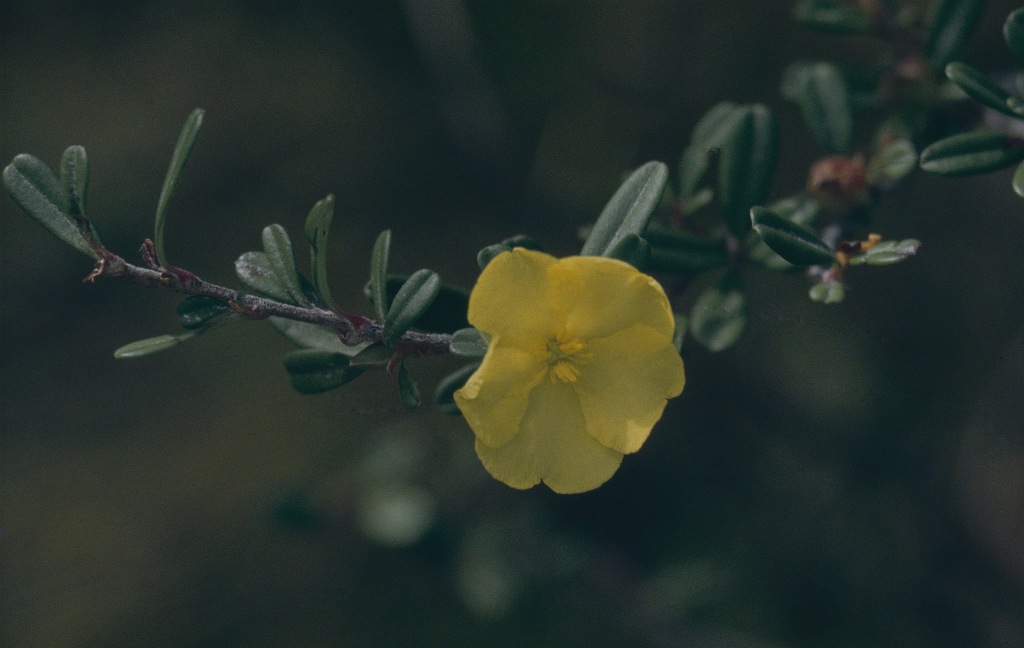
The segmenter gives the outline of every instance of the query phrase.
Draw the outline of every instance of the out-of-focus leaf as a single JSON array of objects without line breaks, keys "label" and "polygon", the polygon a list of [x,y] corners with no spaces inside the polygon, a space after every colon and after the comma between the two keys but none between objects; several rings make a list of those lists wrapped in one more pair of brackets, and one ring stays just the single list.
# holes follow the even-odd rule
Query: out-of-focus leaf
[{"label": "out-of-focus leaf", "polygon": [[620,240],[631,234],[641,235],[659,203],[664,190],[668,175],[667,167],[661,162],[652,161],[645,164],[633,172],[630,176],[617,190],[603,210],[584,244],[580,254],[584,256],[606,256]]},{"label": "out-of-focus leaf", "polygon": [[230,311],[228,305],[214,298],[198,295],[191,295],[180,302],[177,308],[178,321],[184,329],[196,329],[201,327],[217,317]]},{"label": "out-of-focus leaf", "polygon": [[647,241],[638,235],[631,233],[617,241],[608,252],[605,256],[623,261],[642,271],[646,269],[650,261],[651,255],[651,247]]},{"label": "out-of-focus leaf", "polygon": [[694,127],[691,137],[691,146],[701,150],[717,149],[724,145],[728,140],[737,126],[744,113],[743,108],[732,102],[725,101],[717,104],[704,114]]},{"label": "out-of-focus leaf", "polygon": [[167,211],[170,199],[179,181],[181,175],[198,137],[204,115],[204,110],[196,108],[188,117],[179,135],[159,197],[154,226],[154,236],[153,240],[158,262],[163,266],[167,265],[164,249],[164,234]]},{"label": "out-of-focus leaf", "polygon": [[777,128],[774,117],[767,107],[758,104],[743,107],[742,118],[721,151],[719,174],[719,197],[727,226],[734,236],[742,239],[750,229],[749,211],[752,206],[762,203],[770,191],[777,158],[778,142]]},{"label": "out-of-focus leaf", "polygon": [[310,305],[309,300],[303,290],[300,282],[293,249],[290,239],[285,229],[280,224],[273,224],[264,228],[262,232],[262,241],[267,261],[278,283],[285,288],[292,303],[304,306]]},{"label": "out-of-focus leaf", "polygon": [[940,69],[957,55],[966,43],[984,5],[984,0],[936,0],[927,35],[926,55],[936,69]]},{"label": "out-of-focus leaf", "polygon": [[520,234],[506,238],[500,243],[511,249],[512,248],[520,247],[537,251],[542,251],[542,246],[534,239],[528,236]]},{"label": "out-of-focus leaf", "polygon": [[870,32],[872,27],[870,19],[860,8],[846,3],[840,3],[833,0],[801,0],[794,8],[793,13],[795,19],[805,25],[823,32],[849,34]]},{"label": "out-of-focus leaf", "polygon": [[743,335],[747,321],[747,300],[745,291],[738,273],[734,270],[729,272],[715,285],[704,291],[693,306],[688,321],[688,330],[696,341],[711,351],[716,352],[725,350],[735,345]]},{"label": "out-of-focus leaf", "polygon": [[264,252],[252,251],[242,254],[235,262],[236,275],[245,286],[274,300],[289,303],[293,302],[285,286],[281,284],[277,276],[274,272],[267,256]]},{"label": "out-of-focus leaf", "polygon": [[389,346],[394,345],[398,340],[427,310],[434,301],[440,289],[440,280],[437,274],[427,269],[421,269],[412,274],[399,290],[391,304],[384,320],[382,336],[385,343]]},{"label": "out-of-focus leaf", "polygon": [[900,241],[881,241],[860,254],[851,257],[848,261],[849,265],[888,265],[900,262],[915,255],[920,246],[920,241],[913,239],[907,239]]},{"label": "out-of-focus leaf", "polygon": [[297,391],[304,394],[315,394],[335,389],[356,378],[363,373],[362,369],[350,366],[348,357],[340,353],[313,349],[304,349],[288,353],[283,360],[292,387]]},{"label": "out-of-focus leaf", "polygon": [[375,242],[372,253],[369,285],[370,299],[374,306],[378,319],[383,322],[388,312],[387,287],[387,273],[391,236],[391,230],[384,230],[378,236]]},{"label": "out-of-focus leaf", "polygon": [[651,254],[648,269],[652,272],[668,272],[678,274],[693,274],[728,265],[731,260],[722,239],[707,239],[661,227],[651,227],[643,234],[651,246]]},{"label": "out-of-focus leaf", "polygon": [[453,394],[465,384],[468,379],[476,370],[479,366],[479,363],[472,363],[464,366],[449,375],[440,381],[435,388],[434,397],[434,401],[443,412],[453,415],[457,415],[461,413],[457,406],[454,404]]},{"label": "out-of-focus leaf", "polygon": [[137,341],[123,346],[114,351],[115,359],[132,359],[142,357],[173,348],[182,342],[196,336],[196,332],[190,331],[184,333],[171,335],[162,335]]},{"label": "out-of-focus leaf", "polygon": [[830,153],[849,154],[853,140],[853,111],[845,79],[837,66],[827,62],[796,63],[789,66],[784,73],[782,92],[787,98],[797,104],[805,121],[819,145]]},{"label": "out-of-focus leaf", "polygon": [[[469,294],[461,288],[447,283],[441,283],[437,296],[428,309],[412,327],[425,332],[450,333],[469,326],[467,317]],[[389,275],[386,281],[387,305],[388,309],[401,287],[408,281],[408,277],[403,275]],[[368,283],[364,291],[372,301]]]},{"label": "out-of-focus leaf", "polygon": [[368,369],[378,369],[383,368],[389,365],[395,355],[395,351],[381,342],[377,342],[367,346],[350,360],[350,365]]},{"label": "out-of-focus leaf", "polygon": [[48,166],[36,157],[26,154],[19,154],[3,171],[4,184],[14,200],[22,210],[59,239],[91,258],[99,258],[83,234],[79,225],[70,214],[65,191],[57,177]]},{"label": "out-of-focus leaf", "polygon": [[886,144],[872,157],[867,166],[866,173],[870,184],[884,186],[894,184],[902,179],[916,168],[918,159],[915,147],[908,139],[897,139]]},{"label": "out-of-focus leaf", "polygon": [[421,398],[418,386],[409,373],[404,360],[399,364],[398,375],[398,382],[401,399],[404,406],[408,409],[414,409],[419,406],[421,402]]},{"label": "out-of-focus leaf", "polygon": [[1017,167],[1013,176],[1012,183],[1014,190],[1020,197],[1024,198],[1024,163],[1020,163]]},{"label": "out-of-focus leaf", "polygon": [[457,331],[452,334],[450,346],[451,352],[456,355],[472,358],[482,358],[486,353],[489,347],[488,341],[483,336],[476,328],[468,327]]},{"label": "out-of-focus leaf", "polygon": [[368,345],[365,344],[354,346],[347,346],[340,339],[335,331],[326,327],[279,317],[271,317],[267,320],[281,335],[297,346],[306,349],[316,349],[340,353],[352,357]]},{"label": "out-of-focus leaf", "polygon": [[922,151],[920,158],[920,165],[924,170],[942,175],[957,176],[983,173],[1003,168],[1024,160],[1024,139],[993,132],[974,132],[955,135],[935,142]]},{"label": "out-of-focus leaf", "polygon": [[809,292],[809,296],[813,301],[825,304],[833,304],[842,302],[845,296],[845,289],[843,284],[839,282],[819,282],[810,287]]},{"label": "out-of-focus leaf", "polygon": [[753,207],[751,211],[751,221],[754,229],[761,237],[765,244],[786,261],[795,265],[831,265],[834,261],[834,253],[812,231],[803,226],[781,217],[762,207]]},{"label": "out-of-focus leaf", "polygon": [[1003,26],[1003,34],[1006,42],[1009,48],[1020,62],[1024,64],[1024,7],[1013,10],[1007,17]]},{"label": "out-of-focus leaf", "polygon": [[311,250],[311,282],[319,298],[332,310],[336,310],[331,294],[327,274],[327,243],[334,212],[334,195],[330,195],[317,202],[308,214],[305,225],[304,233]]},{"label": "out-of-focus leaf", "polygon": [[946,76],[964,91],[968,95],[984,105],[1011,116],[1021,118],[1024,114],[1024,103],[1019,99],[1012,96],[998,84],[979,71],[964,63],[954,62],[947,65],[945,71]]}]

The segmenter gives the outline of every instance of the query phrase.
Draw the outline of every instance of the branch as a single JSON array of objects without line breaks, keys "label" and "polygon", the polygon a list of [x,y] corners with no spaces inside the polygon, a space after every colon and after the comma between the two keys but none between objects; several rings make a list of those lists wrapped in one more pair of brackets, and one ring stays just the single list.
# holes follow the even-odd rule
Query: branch
[{"label": "branch", "polygon": [[[101,277],[110,277],[143,287],[164,289],[185,294],[209,297],[225,304],[244,319],[257,320],[276,317],[327,327],[335,331],[347,347],[383,341],[383,324],[362,316],[342,311],[337,312],[313,306],[304,307],[242,292],[205,281],[192,272],[172,266],[161,267],[157,261],[152,241],[147,238],[140,251],[148,267],[134,265],[104,247],[96,250],[100,257],[94,269],[83,281],[91,283]],[[450,353],[450,334],[407,331],[394,346],[397,356],[422,356]]]}]

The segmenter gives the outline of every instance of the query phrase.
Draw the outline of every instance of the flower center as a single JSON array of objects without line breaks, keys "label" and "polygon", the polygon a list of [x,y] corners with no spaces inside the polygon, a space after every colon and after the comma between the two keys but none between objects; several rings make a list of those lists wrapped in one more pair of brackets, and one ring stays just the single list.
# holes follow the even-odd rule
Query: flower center
[{"label": "flower center", "polygon": [[586,344],[578,339],[569,338],[563,334],[559,334],[555,339],[549,340],[547,347],[549,354],[548,363],[550,368],[549,375],[552,384],[559,380],[568,383],[575,383],[581,372],[577,365],[581,364],[593,355],[586,351]]}]

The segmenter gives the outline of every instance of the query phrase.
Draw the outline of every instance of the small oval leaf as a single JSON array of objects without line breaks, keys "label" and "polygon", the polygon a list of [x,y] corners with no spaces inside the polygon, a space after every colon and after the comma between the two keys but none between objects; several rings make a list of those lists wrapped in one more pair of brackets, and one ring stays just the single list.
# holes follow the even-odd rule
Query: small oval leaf
[{"label": "small oval leaf", "polygon": [[264,228],[262,232],[262,241],[267,261],[277,281],[287,292],[291,303],[308,306],[310,302],[302,289],[296,265],[293,247],[285,229],[280,224],[273,224]]},{"label": "small oval leaf", "polygon": [[1020,62],[1024,64],[1024,7],[1013,10],[1007,17],[1003,26],[1003,32],[1004,38],[1009,48]]},{"label": "small oval leaf", "polygon": [[831,265],[835,262],[834,254],[827,245],[823,242],[810,230],[803,226],[786,219],[762,207],[753,207],[751,211],[751,221],[754,229],[769,248],[789,263],[800,266],[811,265]]},{"label": "small oval leaf", "polygon": [[343,354],[320,350],[307,349],[292,352],[286,355],[283,360],[292,388],[304,394],[317,394],[337,388],[356,378],[363,373],[362,369],[350,366],[348,357]]},{"label": "small oval leaf", "polygon": [[743,238],[750,229],[749,211],[752,206],[763,202],[770,190],[777,158],[778,142],[777,128],[774,117],[768,107],[759,105],[744,106],[742,119],[721,151],[719,174],[719,197],[728,229],[738,238]]},{"label": "small oval leaf", "polygon": [[286,303],[291,301],[289,293],[285,287],[278,279],[271,266],[267,256],[264,252],[251,251],[242,254],[235,262],[236,275],[245,286],[272,299]]},{"label": "small oval leaf", "polygon": [[197,333],[191,332],[174,335],[163,335],[136,341],[123,346],[114,351],[114,357],[117,359],[131,359],[143,357],[175,347],[182,342],[194,337]]},{"label": "small oval leaf", "polygon": [[197,139],[205,112],[197,107],[188,117],[181,131],[172,155],[168,170],[159,196],[154,225],[154,236],[153,240],[158,262],[163,266],[167,265],[164,249],[164,232],[168,205]]},{"label": "small oval leaf", "polygon": [[473,358],[482,358],[486,353],[489,347],[488,341],[483,336],[476,328],[471,327],[457,330],[452,335],[450,346],[451,352],[456,355]]},{"label": "small oval leaf", "polygon": [[408,409],[414,409],[421,404],[421,396],[417,384],[412,378],[403,359],[399,366],[398,373],[398,382],[400,394],[403,404]]},{"label": "small oval leaf", "polygon": [[83,234],[79,225],[70,215],[65,192],[57,177],[48,166],[36,157],[26,154],[19,154],[3,171],[4,184],[14,200],[23,211],[59,239],[86,255],[94,259],[99,258]]},{"label": "small oval leaf", "polygon": [[398,340],[427,310],[436,298],[440,288],[440,280],[437,274],[427,269],[421,269],[412,274],[395,296],[385,317],[382,334],[383,341],[389,346],[393,346]]},{"label": "small oval leaf", "polygon": [[1013,117],[1021,117],[1023,113],[1019,111],[1020,102],[995,82],[979,71],[964,63],[954,62],[947,65],[945,71],[946,76],[958,86],[969,96],[986,106]]},{"label": "small oval leaf", "polygon": [[278,317],[271,317],[267,320],[281,335],[297,346],[309,349],[316,349],[340,353],[352,357],[368,345],[347,346],[342,342],[335,331],[327,327]]},{"label": "small oval leaf", "polygon": [[317,202],[308,214],[305,225],[304,233],[311,250],[310,258],[311,270],[310,280],[320,300],[332,309],[336,309],[333,301],[327,276],[327,244],[334,212],[334,195],[330,195]]},{"label": "small oval leaf", "polygon": [[366,347],[350,359],[350,365],[368,369],[378,369],[387,367],[391,362],[395,355],[395,351],[380,342],[376,342]]},{"label": "small oval leaf", "polygon": [[651,227],[643,234],[652,247],[648,268],[649,272],[667,272],[679,274],[694,274],[728,265],[731,260],[723,239],[706,239],[689,234],[661,227]]},{"label": "small oval leaf", "polygon": [[957,55],[966,43],[979,17],[985,0],[936,0],[927,34],[926,55],[938,71]]},{"label": "small oval leaf", "polygon": [[713,352],[723,351],[735,345],[741,338],[747,324],[747,297],[738,273],[734,270],[729,272],[715,285],[704,291],[693,306],[688,321],[688,330],[696,341]]},{"label": "small oval leaf", "polygon": [[651,255],[651,247],[645,239],[638,235],[631,233],[617,241],[608,252],[605,257],[621,260],[629,264],[642,271],[646,269],[650,261]]},{"label": "small oval leaf", "polygon": [[1014,164],[1024,160],[1024,139],[994,132],[975,132],[955,135],[935,142],[922,151],[919,162],[922,169],[942,175],[957,176],[977,174],[997,170]]},{"label": "small oval leaf", "polygon": [[803,0],[798,2],[793,11],[794,19],[807,26],[827,33],[846,34],[856,34],[869,32],[872,26],[869,17],[858,7],[838,3],[833,0]]},{"label": "small oval leaf", "polygon": [[783,81],[783,94],[798,106],[805,121],[817,142],[829,153],[848,154],[853,145],[853,111],[845,79],[836,65],[826,62],[792,64],[785,70]]},{"label": "small oval leaf", "polygon": [[178,305],[177,310],[178,319],[182,327],[190,330],[200,328],[218,316],[230,311],[228,305],[214,298],[200,295],[193,295],[186,298]]},{"label": "small oval leaf", "polygon": [[845,296],[845,289],[843,284],[839,282],[821,282],[811,286],[808,293],[811,300],[825,304],[833,304],[842,302]]},{"label": "small oval leaf", "polygon": [[488,246],[480,250],[477,255],[477,263],[482,271],[495,257],[504,252],[510,251],[513,248],[503,243],[499,243]]},{"label": "small oval leaf", "polygon": [[391,232],[389,228],[378,235],[372,250],[369,287],[370,299],[374,306],[378,320],[384,321],[388,311],[387,288],[387,274],[391,237]]},{"label": "small oval leaf", "polygon": [[641,235],[649,222],[662,197],[668,176],[668,168],[663,162],[651,161],[636,169],[624,183],[620,186],[605,207],[590,232],[580,252],[581,256],[606,256],[620,240],[631,234]]}]

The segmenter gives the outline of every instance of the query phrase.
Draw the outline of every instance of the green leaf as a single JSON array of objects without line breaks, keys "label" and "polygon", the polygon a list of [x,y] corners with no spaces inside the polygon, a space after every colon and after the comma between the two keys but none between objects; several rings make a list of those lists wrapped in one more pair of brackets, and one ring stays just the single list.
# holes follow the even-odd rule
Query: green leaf
[{"label": "green leaf", "polygon": [[983,104],[1005,114],[1019,118],[1024,117],[1024,104],[1018,99],[1012,96],[994,81],[985,75],[967,64],[956,62],[947,64],[945,71],[946,76],[964,91],[968,95]]},{"label": "green leaf", "polygon": [[454,402],[453,396],[456,391],[462,387],[479,366],[479,363],[472,363],[464,366],[449,375],[440,381],[437,385],[434,392],[434,401],[443,412],[453,415],[457,415],[461,413]]},{"label": "green leaf", "polygon": [[506,238],[501,243],[510,249],[513,248],[520,247],[536,251],[542,251],[541,245],[534,239],[528,236],[520,234]]},{"label": "green leaf", "polygon": [[305,349],[288,353],[283,360],[292,388],[304,394],[316,394],[337,388],[356,378],[363,373],[362,369],[350,366],[348,357],[340,353],[310,349]]},{"label": "green leaf", "polygon": [[352,346],[345,345],[333,329],[319,325],[278,317],[269,317],[268,321],[281,335],[297,346],[309,349],[316,349],[341,353],[348,356],[353,356],[367,346],[367,344]]},{"label": "green leaf", "polygon": [[[469,326],[467,319],[469,293],[460,287],[445,283],[441,283],[436,299],[415,323],[413,327],[424,332],[450,333]],[[388,275],[386,282],[386,309],[390,306],[401,287],[408,281],[408,276],[402,275]],[[372,300],[368,283],[364,289],[364,293]]]},{"label": "green leaf", "polygon": [[743,335],[747,321],[747,297],[738,273],[732,269],[718,283],[703,292],[692,308],[688,322],[688,330],[697,342],[714,352],[723,351],[735,345]]},{"label": "green leaf", "polygon": [[242,254],[235,262],[236,275],[245,286],[274,300],[288,303],[292,301],[289,293],[285,286],[281,283],[272,268],[269,260],[265,252],[251,251]]},{"label": "green leaf", "polygon": [[94,259],[99,258],[83,234],[79,225],[70,214],[65,191],[57,177],[47,165],[37,158],[27,154],[19,154],[3,171],[4,184],[14,200],[22,210],[59,239],[86,255]]},{"label": "green leaf", "polygon": [[473,358],[482,358],[486,353],[489,347],[488,341],[476,328],[468,327],[457,331],[452,334],[450,345],[451,352],[456,355]]},{"label": "green leaf", "polygon": [[726,143],[743,117],[744,109],[732,102],[725,101],[715,105],[704,114],[694,127],[691,137],[691,147],[704,151],[720,148]]},{"label": "green leaf", "polygon": [[921,244],[917,239],[906,239],[901,241],[883,241],[878,243],[861,253],[849,258],[848,265],[889,265],[900,262],[915,255]]},{"label": "green leaf", "polygon": [[1003,34],[1006,42],[1009,48],[1020,62],[1024,64],[1024,8],[1018,8],[1009,13],[1005,21],[1003,27]]},{"label": "green leaf", "polygon": [[809,229],[782,217],[762,207],[753,207],[751,211],[751,220],[754,230],[759,234],[766,245],[789,263],[800,266],[809,265],[832,265],[835,261],[833,251]]},{"label": "green leaf", "polygon": [[807,26],[824,32],[842,34],[868,33],[872,26],[869,17],[859,8],[843,3],[838,3],[833,0],[803,0],[794,7],[793,13],[795,20]]},{"label": "green leaf", "polygon": [[377,369],[387,367],[395,356],[395,351],[381,342],[376,342],[365,347],[357,354],[352,357],[350,361],[352,365],[367,369]]},{"label": "green leaf", "polygon": [[393,346],[406,331],[425,313],[436,297],[440,288],[440,280],[437,274],[427,269],[421,269],[412,274],[399,290],[391,304],[384,321],[382,334],[383,340],[388,346]]},{"label": "green leaf", "polygon": [[146,356],[172,348],[198,334],[193,331],[171,335],[162,335],[137,341],[123,346],[114,351],[115,359],[132,359]]},{"label": "green leaf", "polygon": [[304,230],[305,237],[310,246],[311,252],[311,281],[319,298],[333,310],[337,310],[331,295],[327,274],[327,243],[333,216],[335,200],[333,195],[329,195],[314,205],[307,217]]},{"label": "green leaf", "polygon": [[913,144],[907,139],[896,139],[884,145],[870,160],[866,169],[866,174],[870,184],[882,186],[890,186],[903,179],[916,168],[918,159],[916,150]]},{"label": "green leaf", "polygon": [[649,263],[651,256],[651,247],[647,241],[639,235],[631,233],[617,241],[607,253],[605,257],[621,260],[629,264],[642,271],[646,269]]},{"label": "green leaf", "polygon": [[693,200],[693,196],[699,192],[698,188],[707,171],[710,161],[710,153],[705,149],[691,145],[684,149],[679,162],[679,194],[681,199],[685,204],[687,212],[695,211],[691,204]]},{"label": "green leaf", "polygon": [[88,183],[88,162],[86,152],[83,146],[74,145],[67,148],[62,155],[59,179],[64,191],[69,214],[76,222],[86,241],[90,243],[90,248],[98,248],[102,247],[99,237],[92,223],[87,217],[86,206]]},{"label": "green leaf", "polygon": [[290,302],[308,307],[310,303],[302,288],[298,273],[292,244],[285,229],[280,224],[273,224],[264,228],[262,232],[262,241],[267,261],[278,283],[286,289]]},{"label": "green leaf", "polygon": [[372,252],[369,288],[371,301],[374,305],[378,320],[384,321],[388,312],[387,287],[387,274],[391,237],[391,230],[384,230],[377,237]]},{"label": "green leaf", "polygon": [[784,73],[782,87],[783,95],[797,104],[805,121],[817,142],[829,153],[846,154],[851,150],[853,141],[853,110],[845,79],[836,65],[826,62],[812,63],[796,63],[789,66]]},{"label": "green leaf", "polygon": [[584,256],[606,256],[620,240],[631,234],[641,235],[646,227],[661,199],[668,176],[667,166],[660,162],[653,161],[645,164],[633,172],[630,176],[617,190],[603,210],[584,244],[580,254]]},{"label": "green leaf", "polygon": [[719,198],[728,228],[738,238],[743,238],[750,229],[749,211],[751,207],[764,201],[770,190],[777,158],[778,138],[775,120],[770,110],[761,104],[743,106],[742,119],[721,151],[719,174]]},{"label": "green leaf", "polygon": [[934,9],[927,35],[926,55],[936,69],[940,69],[957,55],[966,43],[984,5],[984,0],[937,0],[934,5]]},{"label": "green leaf", "polygon": [[191,295],[180,302],[177,308],[178,321],[184,329],[198,329],[217,317],[230,311],[230,307],[223,302],[211,297],[196,295]]},{"label": "green leaf", "polygon": [[926,171],[942,175],[959,176],[989,172],[1009,166],[1024,160],[1024,140],[1000,133],[988,132],[975,132],[955,135],[935,142],[922,151],[920,158],[920,166]]},{"label": "green leaf", "polygon": [[482,270],[496,257],[500,254],[511,250],[512,248],[502,243],[501,243],[488,246],[480,250],[477,255],[477,261],[480,268]]},{"label": "green leaf", "polygon": [[813,301],[825,304],[833,304],[842,302],[845,296],[845,292],[844,285],[839,282],[820,282],[810,287],[809,292],[809,296]]},{"label": "green leaf", "polygon": [[1013,175],[1012,184],[1014,190],[1020,197],[1024,198],[1024,163],[1018,164],[1018,166]]},{"label": "green leaf", "polygon": [[164,249],[164,234],[167,211],[170,199],[175,189],[197,139],[204,115],[204,110],[196,108],[188,117],[179,135],[160,194],[157,207],[154,228],[154,243],[157,259],[161,266],[167,265]]},{"label": "green leaf", "polygon": [[398,376],[398,382],[401,398],[404,406],[408,409],[414,409],[421,404],[421,396],[417,385],[407,370],[404,359],[399,365]]},{"label": "green leaf", "polygon": [[649,272],[667,272],[677,274],[694,274],[729,265],[731,258],[722,239],[707,239],[662,227],[651,227],[645,232],[644,236],[651,246],[651,254],[648,268]]}]

